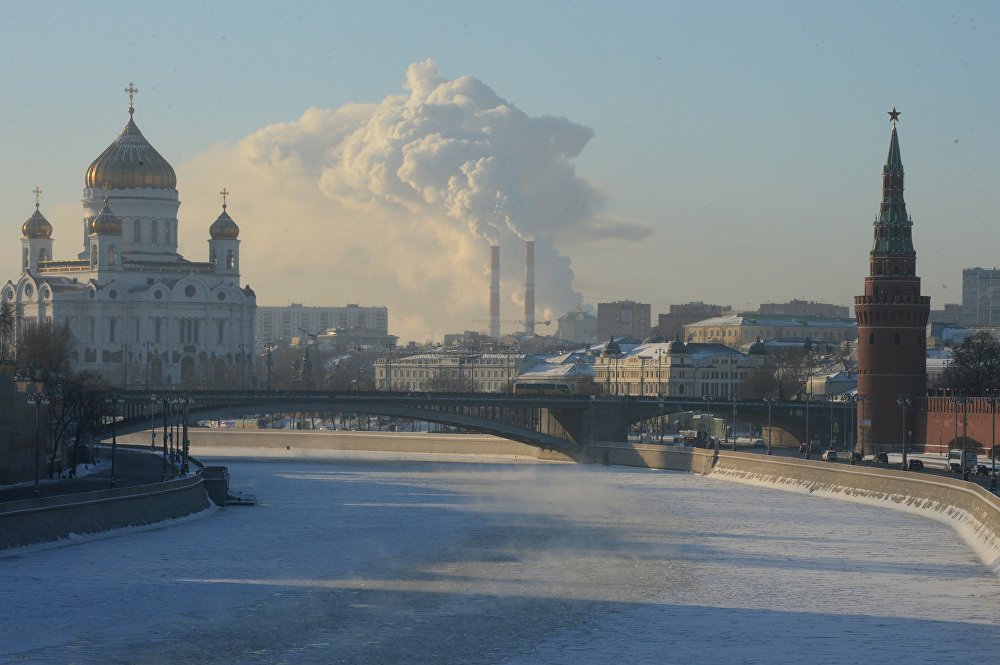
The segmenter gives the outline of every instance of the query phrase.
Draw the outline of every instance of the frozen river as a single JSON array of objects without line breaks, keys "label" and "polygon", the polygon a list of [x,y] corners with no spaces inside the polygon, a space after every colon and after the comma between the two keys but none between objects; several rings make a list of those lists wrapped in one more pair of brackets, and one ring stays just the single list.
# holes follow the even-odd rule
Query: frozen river
[{"label": "frozen river", "polygon": [[923,518],[867,506],[736,484],[688,474],[624,468],[458,458],[406,458],[357,454],[323,460],[215,460],[229,465],[234,485],[258,495],[258,507],[218,510],[165,526],[0,557],[0,663],[566,663],[941,663],[992,662],[1000,642],[1000,584],[949,527]]}]

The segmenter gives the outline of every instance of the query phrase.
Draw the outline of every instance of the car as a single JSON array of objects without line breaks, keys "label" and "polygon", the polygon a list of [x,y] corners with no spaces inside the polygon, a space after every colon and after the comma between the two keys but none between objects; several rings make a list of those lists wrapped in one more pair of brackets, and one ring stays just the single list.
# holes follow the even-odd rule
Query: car
[{"label": "car", "polygon": [[822,458],[824,461],[833,462],[837,461],[838,457],[836,451],[831,449],[832,450],[827,450],[822,453]]},{"label": "car", "polygon": [[863,453],[855,451],[851,455],[851,459],[852,463],[859,463],[863,461]]},{"label": "car", "polygon": [[877,452],[873,457],[873,462],[881,464],[888,464],[888,457],[887,453],[883,452]]},{"label": "car", "polygon": [[919,459],[912,458],[908,460],[908,464],[907,468],[911,471],[921,471],[924,469],[924,465],[923,461]]},{"label": "car", "polygon": [[976,475],[985,476],[990,475],[990,469],[987,465],[983,464],[977,464],[975,470]]},{"label": "car", "polygon": [[765,441],[761,439],[756,439],[752,441],[752,446],[756,448],[761,448],[766,446]]}]

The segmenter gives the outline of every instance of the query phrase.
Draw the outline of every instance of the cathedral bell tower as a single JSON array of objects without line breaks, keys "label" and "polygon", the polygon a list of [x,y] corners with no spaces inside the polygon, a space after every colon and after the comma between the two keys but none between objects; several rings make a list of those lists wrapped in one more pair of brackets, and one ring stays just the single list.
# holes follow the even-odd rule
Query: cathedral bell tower
[{"label": "cathedral bell tower", "polygon": [[896,126],[900,113],[894,109],[889,113],[892,127],[888,156],[883,171],[883,196],[878,215],[874,223],[874,238],[870,256],[870,275],[865,278],[864,294],[854,298],[858,332],[857,353],[859,408],[858,438],[865,453],[901,451],[904,440],[913,430],[915,403],[907,408],[905,400],[909,398],[912,403],[926,394],[926,328],[930,307],[930,297],[920,295],[920,280],[915,271],[916,256],[912,241],[912,221],[907,214],[904,196],[904,177]]},{"label": "cathedral bell tower", "polygon": [[230,192],[224,187],[220,192],[223,200],[222,212],[210,227],[209,254],[209,261],[214,267],[216,273],[223,274],[239,275],[239,228],[227,212],[227,199]]}]

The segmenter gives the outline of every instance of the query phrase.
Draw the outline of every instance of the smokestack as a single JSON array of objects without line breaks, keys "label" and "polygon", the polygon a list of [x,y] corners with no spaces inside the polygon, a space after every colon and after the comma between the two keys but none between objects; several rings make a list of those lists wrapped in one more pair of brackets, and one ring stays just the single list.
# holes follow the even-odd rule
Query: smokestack
[{"label": "smokestack", "polygon": [[527,240],[526,245],[525,288],[525,296],[524,333],[531,335],[535,333],[535,240]]},{"label": "smokestack", "polygon": [[491,245],[491,268],[489,312],[489,336],[498,341],[500,337],[500,247],[497,245]]}]

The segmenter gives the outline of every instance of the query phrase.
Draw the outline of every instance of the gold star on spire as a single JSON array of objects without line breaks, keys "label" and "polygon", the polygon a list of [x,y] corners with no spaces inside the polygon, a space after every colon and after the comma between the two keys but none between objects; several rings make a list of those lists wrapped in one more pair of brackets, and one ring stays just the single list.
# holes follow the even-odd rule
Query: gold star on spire
[{"label": "gold star on spire", "polygon": [[36,211],[40,206],[40,196],[42,193],[41,187],[37,186],[31,191],[35,194],[36,202]]},{"label": "gold star on spire", "polygon": [[887,112],[890,117],[891,123],[894,128],[901,113],[893,107],[892,111]]},{"label": "gold star on spire", "polygon": [[230,193],[224,186],[223,189],[218,193],[222,196],[223,202],[222,206],[224,210],[227,208],[227,198]]},{"label": "gold star on spire", "polygon": [[130,114],[134,113],[133,101],[135,97],[139,91],[134,85],[131,81],[124,90],[129,98],[129,112]]}]

